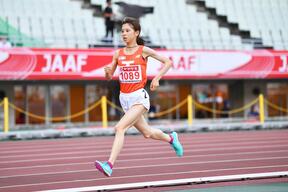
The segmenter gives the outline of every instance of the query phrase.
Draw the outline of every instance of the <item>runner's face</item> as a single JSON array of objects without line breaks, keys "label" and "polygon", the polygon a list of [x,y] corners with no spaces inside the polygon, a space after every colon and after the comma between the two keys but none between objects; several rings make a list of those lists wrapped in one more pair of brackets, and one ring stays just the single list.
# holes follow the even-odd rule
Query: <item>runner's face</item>
[{"label": "runner's face", "polygon": [[133,41],[136,41],[136,39],[139,34],[139,32],[134,30],[132,26],[130,24],[126,23],[122,25],[122,29],[121,34],[123,40],[126,44],[133,43]]}]

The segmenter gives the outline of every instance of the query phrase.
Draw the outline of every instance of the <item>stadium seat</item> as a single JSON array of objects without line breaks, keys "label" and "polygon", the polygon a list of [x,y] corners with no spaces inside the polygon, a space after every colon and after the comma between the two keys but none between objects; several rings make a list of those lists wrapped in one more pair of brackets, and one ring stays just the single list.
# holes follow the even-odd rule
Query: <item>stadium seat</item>
[{"label": "stadium seat", "polygon": [[[0,33],[10,33],[10,38],[23,39],[24,36],[34,40],[32,42],[45,42],[45,45],[51,47],[87,47],[91,44],[99,42],[105,34],[105,25],[102,17],[93,17],[93,10],[82,9],[82,0],[28,0],[22,1],[14,0],[0,0],[0,6],[1,10],[0,15],[2,22],[0,29]],[[140,21],[142,25],[142,36],[148,36],[154,44],[162,45],[168,48],[201,49],[253,49],[252,45],[242,43],[240,36],[231,34],[226,27],[219,26],[216,20],[209,18],[207,13],[198,10],[196,5],[187,4],[185,0],[147,0],[143,1],[139,0],[121,0],[125,3],[154,7],[153,14],[148,14],[141,17]],[[288,14],[288,0],[197,0],[205,3],[207,8],[214,8],[218,15],[226,16],[228,22],[238,24],[240,30],[245,30],[250,32],[252,38],[260,38],[266,46],[273,46],[277,49],[287,49],[288,45],[288,22],[286,18]],[[103,10],[107,0],[90,0],[91,4],[100,4]],[[113,9],[117,16],[118,5],[113,4]],[[6,21],[8,25],[3,25]]]}]

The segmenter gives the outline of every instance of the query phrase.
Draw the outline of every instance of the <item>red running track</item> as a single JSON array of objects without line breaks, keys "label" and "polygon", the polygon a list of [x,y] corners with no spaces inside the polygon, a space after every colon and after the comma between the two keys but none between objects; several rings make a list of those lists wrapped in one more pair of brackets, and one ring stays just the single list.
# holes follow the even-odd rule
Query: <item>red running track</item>
[{"label": "red running track", "polygon": [[[178,134],[184,148],[184,157],[180,158],[176,156],[174,152],[168,144],[153,140],[145,139],[141,136],[126,136],[124,147],[114,167],[112,177],[107,178],[95,170],[94,165],[94,160],[107,160],[114,137],[98,137],[63,139],[4,142],[0,142],[0,191],[10,191],[10,192],[47,190],[94,186],[153,181],[228,175],[284,171],[288,171],[288,130],[271,130],[267,131],[251,131]],[[280,180],[288,182],[287,177]]]}]

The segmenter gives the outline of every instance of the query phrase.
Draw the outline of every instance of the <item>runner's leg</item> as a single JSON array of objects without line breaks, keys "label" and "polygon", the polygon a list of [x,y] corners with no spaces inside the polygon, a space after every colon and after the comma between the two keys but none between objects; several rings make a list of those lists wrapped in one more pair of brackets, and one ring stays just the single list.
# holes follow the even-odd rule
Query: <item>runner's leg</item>
[{"label": "runner's leg", "polygon": [[169,142],[171,141],[171,137],[170,136],[159,129],[153,128],[149,126],[143,115],[142,114],[139,120],[134,124],[135,128],[141,132],[145,138],[151,138],[157,140],[166,141],[164,142]]},{"label": "runner's leg", "polygon": [[124,137],[126,130],[132,126],[133,126],[134,123],[139,120],[139,119],[146,110],[144,106],[139,104],[140,105],[135,105],[130,108],[121,119],[117,124],[115,127],[115,136],[114,141],[111,152],[109,160],[113,165],[117,158],[123,146],[124,142]]}]

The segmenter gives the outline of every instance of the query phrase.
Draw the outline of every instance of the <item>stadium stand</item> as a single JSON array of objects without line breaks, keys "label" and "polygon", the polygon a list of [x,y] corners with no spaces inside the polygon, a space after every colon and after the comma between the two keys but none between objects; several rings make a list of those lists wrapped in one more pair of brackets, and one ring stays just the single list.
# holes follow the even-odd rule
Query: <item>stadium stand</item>
[{"label": "stadium stand", "polygon": [[[139,0],[121,0],[126,4],[134,6],[153,7],[153,13],[143,14],[140,18],[143,29],[143,36],[147,37],[154,45],[165,46],[166,48],[187,49],[228,49],[247,50],[261,48],[273,48],[277,50],[288,49],[288,22],[286,18],[288,14],[288,0],[176,0],[147,0],[143,1]],[[12,43],[17,46],[42,47],[86,48],[92,45],[107,46],[100,41],[104,36],[105,29],[104,23],[101,13],[105,5],[106,0],[27,0],[23,1],[13,0],[0,0],[0,35],[7,35]],[[121,7],[119,1],[114,1],[113,9],[116,14],[116,19],[121,20],[129,11],[121,12]],[[118,37],[110,46],[119,45],[121,41]]]},{"label": "stadium stand", "polygon": [[[5,28],[1,27],[0,31],[4,34],[6,32],[10,40],[16,44],[22,44],[26,46],[25,39],[27,42],[27,37],[32,37],[32,45],[36,39],[37,40],[44,43],[49,47],[87,47],[87,43],[94,41],[97,35],[102,36],[102,30],[94,28],[97,26],[102,26],[103,24],[101,19],[93,18],[92,11],[81,9],[81,2],[77,1],[61,0],[33,0],[21,1],[13,0],[9,1],[1,0],[0,3],[1,9],[0,16],[2,19],[2,26]],[[8,29],[12,29],[16,32],[11,33]],[[33,46],[39,47],[37,43]]]},{"label": "stadium stand", "polygon": [[[287,49],[287,40],[288,36],[284,33],[287,31],[287,20],[283,19],[287,16],[287,12],[283,10],[287,10],[288,2],[287,0],[279,0],[275,1],[265,0],[243,0],[239,1],[235,0],[217,0],[219,1],[211,0],[200,1],[188,1],[194,3],[199,6],[202,6],[209,10],[214,9],[217,16],[226,17],[227,24],[233,25],[237,24],[240,30],[242,30],[242,34],[238,34],[243,37],[245,43],[245,40],[249,42],[254,40],[255,44],[254,48],[273,47],[276,49]],[[244,32],[246,32],[246,37],[244,33]]]}]

